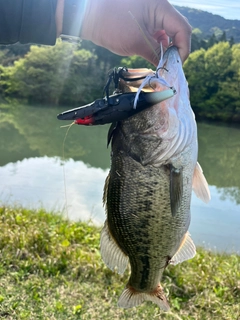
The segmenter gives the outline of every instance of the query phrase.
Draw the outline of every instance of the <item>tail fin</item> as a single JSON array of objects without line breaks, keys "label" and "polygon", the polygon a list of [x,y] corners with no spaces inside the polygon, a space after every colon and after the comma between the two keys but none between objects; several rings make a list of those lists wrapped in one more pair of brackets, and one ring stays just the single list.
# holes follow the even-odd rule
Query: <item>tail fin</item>
[{"label": "tail fin", "polygon": [[162,310],[166,311],[170,310],[170,306],[169,305],[166,297],[160,284],[155,288],[157,289],[150,293],[144,292],[139,292],[137,291],[133,288],[129,286],[126,287],[122,293],[120,297],[118,302],[118,306],[122,308],[129,308],[134,307],[139,305],[145,301],[152,301],[152,302],[157,304]]}]

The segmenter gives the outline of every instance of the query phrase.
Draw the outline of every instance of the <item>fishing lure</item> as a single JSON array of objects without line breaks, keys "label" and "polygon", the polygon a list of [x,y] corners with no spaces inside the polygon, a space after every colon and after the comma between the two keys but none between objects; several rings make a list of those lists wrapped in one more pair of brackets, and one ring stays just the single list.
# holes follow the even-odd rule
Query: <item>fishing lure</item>
[{"label": "fishing lure", "polygon": [[[80,107],[65,111],[56,117],[60,120],[74,120],[74,124],[85,125],[103,125],[105,124],[123,120],[136,114],[162,101],[172,97],[175,93],[174,89],[170,87],[166,90],[159,92],[137,92],[137,97],[135,92],[123,93],[119,92],[118,88],[119,80],[122,79],[129,82],[134,81],[138,81],[146,78],[145,75],[141,77],[137,76],[137,77],[132,76],[128,78],[124,76],[129,70],[125,68],[115,68],[110,74],[106,85],[104,89],[105,96],[101,99],[98,99],[91,103]],[[113,95],[109,95],[109,89],[112,82],[115,84],[115,90]]]}]

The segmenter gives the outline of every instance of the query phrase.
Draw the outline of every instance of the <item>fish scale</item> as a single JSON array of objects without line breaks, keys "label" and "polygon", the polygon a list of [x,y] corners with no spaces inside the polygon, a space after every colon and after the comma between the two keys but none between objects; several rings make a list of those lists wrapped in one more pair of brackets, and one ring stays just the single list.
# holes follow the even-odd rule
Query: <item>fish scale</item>
[{"label": "fish scale", "polygon": [[[188,226],[185,215],[173,218],[171,212],[169,205],[170,201],[169,196],[169,172],[166,176],[167,169],[164,167],[157,168],[152,166],[144,166],[127,155],[119,151],[119,157],[116,153],[114,163],[111,169],[108,187],[107,201],[108,213],[108,224],[110,232],[124,253],[129,256],[132,271],[129,283],[129,285],[140,291],[146,291],[150,292],[155,289],[159,282],[164,268],[177,249],[180,241],[183,235],[187,230]],[[168,240],[164,235],[169,234]],[[184,231],[182,225],[186,225]],[[117,172],[121,172],[121,177]],[[142,255],[145,259],[140,259]]]},{"label": "fish scale", "polygon": [[[101,233],[100,246],[102,257],[107,266],[113,270],[117,269],[119,273],[123,273],[129,261],[131,269],[131,274],[128,282],[120,297],[118,305],[124,308],[134,307],[146,300],[152,301],[164,310],[169,310],[169,305],[160,282],[164,270],[168,264],[177,264],[194,257],[196,250],[188,232],[190,221],[190,207],[192,188],[203,201],[208,202],[210,198],[208,187],[200,166],[197,162],[197,131],[195,119],[189,101],[188,88],[177,49],[171,46],[161,60],[162,65],[155,77],[151,77],[151,84],[152,90],[164,90],[163,81],[159,81],[159,77],[163,78],[176,89],[176,94],[171,98],[155,105],[129,118],[111,126],[108,136],[111,141],[111,168],[105,184],[103,200],[105,205],[107,218]],[[121,79],[120,87],[123,92],[136,91]],[[140,85],[138,81],[136,88]]]}]

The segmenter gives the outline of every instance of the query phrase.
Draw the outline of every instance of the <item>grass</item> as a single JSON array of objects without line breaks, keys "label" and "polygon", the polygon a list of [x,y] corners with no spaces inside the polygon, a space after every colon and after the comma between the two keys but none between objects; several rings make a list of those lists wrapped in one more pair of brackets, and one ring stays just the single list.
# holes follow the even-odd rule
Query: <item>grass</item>
[{"label": "grass", "polygon": [[20,208],[12,208],[0,207],[0,319],[41,319],[45,320],[98,319],[216,319],[240,319],[240,256],[214,253],[198,248],[198,253],[195,258],[176,267],[168,267],[163,277],[162,284],[169,297],[172,312],[164,313],[151,302],[147,302],[136,308],[124,310],[117,307],[117,301],[128,279],[128,272],[122,277],[112,272],[104,266],[99,253],[99,229],[86,223],[75,223],[65,220],[59,216],[47,213],[43,210],[33,211]]}]

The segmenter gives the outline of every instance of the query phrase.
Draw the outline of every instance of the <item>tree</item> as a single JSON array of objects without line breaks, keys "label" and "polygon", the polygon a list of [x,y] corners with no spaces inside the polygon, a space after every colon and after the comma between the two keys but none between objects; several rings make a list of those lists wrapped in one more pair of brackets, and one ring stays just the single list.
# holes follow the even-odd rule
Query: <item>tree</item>
[{"label": "tree", "polygon": [[126,58],[123,58],[121,61],[121,66],[123,66],[129,68],[149,68],[154,70],[156,68],[152,64],[141,57],[136,55]]},{"label": "tree", "polygon": [[239,70],[240,60],[240,45],[233,45],[232,48],[228,42],[221,42],[206,50],[202,49],[191,54],[184,66],[186,76],[188,80],[190,89],[192,106],[197,116],[211,119],[229,121],[239,121],[240,116],[239,83],[240,72]]},{"label": "tree", "polygon": [[195,112],[198,116],[201,112],[202,107],[201,109],[200,103],[208,98],[208,94],[207,89],[205,85],[205,79],[206,75],[205,66],[205,56],[206,50],[202,49],[199,50],[191,53],[184,65],[184,69],[187,81],[188,81],[190,93],[191,102]]},{"label": "tree", "polygon": [[93,53],[97,56],[97,64],[99,69],[101,69],[103,75],[106,75],[109,71],[112,68],[121,66],[121,61],[122,57],[113,53],[105,48],[96,45],[91,42],[87,41],[82,41],[81,46],[82,44],[82,48],[84,48],[89,51]]},{"label": "tree", "polygon": [[226,42],[227,40],[226,33],[225,30],[219,38],[219,41],[222,42]]},{"label": "tree", "polygon": [[207,46],[209,48],[218,43],[217,37],[216,36],[214,32],[211,37],[210,37],[208,41]]},{"label": "tree", "polygon": [[[86,103],[92,98],[93,94],[96,90],[96,82],[98,88],[102,88],[103,84],[99,86],[97,80],[99,74],[96,65],[96,56],[90,52],[84,49],[79,50],[72,44],[62,42],[58,42],[55,46],[51,47],[41,46],[31,46],[29,53],[23,58],[15,62],[13,66],[4,69],[3,74],[3,78],[0,82],[5,88],[6,94],[21,98],[25,98],[31,103],[47,103],[52,104],[75,103]],[[94,69],[94,76],[91,74]]]},{"label": "tree", "polygon": [[7,45],[0,45],[0,64],[2,64],[4,66],[9,66],[14,64],[14,61],[19,59],[29,52],[30,46],[29,44],[23,44],[15,43],[17,44]]},{"label": "tree", "polygon": [[229,42],[229,43],[232,48],[233,44],[235,44],[235,41],[233,36],[231,36]]}]

